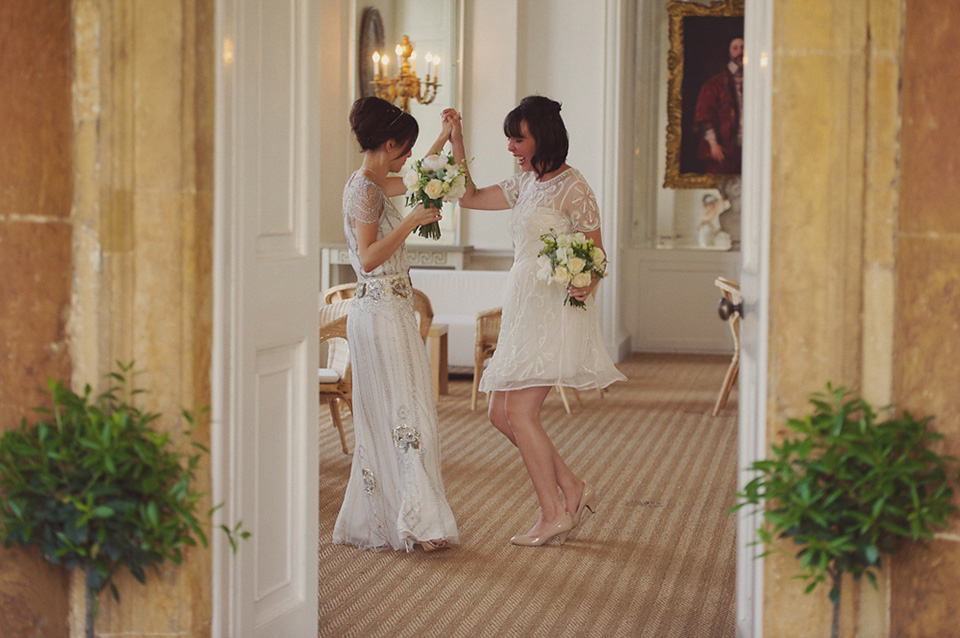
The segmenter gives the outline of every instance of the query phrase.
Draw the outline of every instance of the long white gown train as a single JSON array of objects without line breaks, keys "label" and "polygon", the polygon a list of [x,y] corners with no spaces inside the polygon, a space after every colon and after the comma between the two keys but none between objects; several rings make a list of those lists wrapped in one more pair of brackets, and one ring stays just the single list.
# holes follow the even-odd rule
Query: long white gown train
[{"label": "long white gown train", "polygon": [[333,543],[355,545],[364,549],[412,550],[417,541],[444,540],[451,544],[459,542],[457,526],[445,496],[441,475],[438,424],[426,351],[417,326],[405,251],[402,247],[383,264],[369,273],[363,271],[358,258],[356,235],[352,222],[379,224],[378,238],[382,238],[403,219],[400,214],[375,183],[358,170],[348,181],[344,191],[344,227],[352,264],[358,276],[357,290],[348,315],[347,331],[352,365],[355,447],[349,480],[333,534]]}]

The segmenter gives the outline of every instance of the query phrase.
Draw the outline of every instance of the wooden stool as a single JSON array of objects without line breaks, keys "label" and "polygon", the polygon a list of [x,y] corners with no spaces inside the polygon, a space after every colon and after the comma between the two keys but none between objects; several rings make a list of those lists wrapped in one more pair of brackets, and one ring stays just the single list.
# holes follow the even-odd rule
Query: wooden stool
[{"label": "wooden stool", "polygon": [[431,374],[435,402],[439,402],[439,396],[448,394],[448,324],[432,323],[428,333]]},{"label": "wooden stool", "polygon": [[484,368],[484,362],[492,357],[497,346],[502,315],[502,307],[497,307],[477,312],[474,370],[472,384],[471,403],[471,411],[476,411],[478,402],[479,384]]},{"label": "wooden stool", "polygon": [[740,349],[740,336],[739,332],[742,307],[742,300],[739,282],[719,276],[715,281],[715,285],[720,288],[722,297],[720,308],[721,319],[728,321],[734,342],[734,352],[712,412],[712,416],[718,416],[721,410],[725,406],[729,394],[738,376]]}]

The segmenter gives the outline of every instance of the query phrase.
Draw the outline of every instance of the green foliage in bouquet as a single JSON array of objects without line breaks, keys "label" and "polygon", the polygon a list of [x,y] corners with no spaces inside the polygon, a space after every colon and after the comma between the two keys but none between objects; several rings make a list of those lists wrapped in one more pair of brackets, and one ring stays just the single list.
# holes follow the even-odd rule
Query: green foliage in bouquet
[{"label": "green foliage in bouquet", "polygon": [[[161,415],[143,411],[131,403],[142,390],[132,388],[128,378],[133,364],[118,364],[120,371],[109,374],[114,385],[94,399],[88,384],[81,395],[65,388],[61,381],[47,381],[54,409],[36,408],[41,417],[31,426],[23,419],[19,427],[0,436],[0,531],[5,545],[37,546],[44,560],[69,569],[83,569],[87,594],[87,635],[92,637],[99,593],[108,588],[119,601],[118,590],[111,580],[120,568],[126,568],[140,582],[145,583],[147,568],[168,560],[180,565],[185,547],[208,543],[196,511],[202,495],[191,485],[206,447],[192,442],[192,451],[182,452],[173,445],[168,434],[155,431],[151,426]],[[235,550],[235,536],[247,538],[238,525],[232,529],[222,526]],[[182,410],[183,421],[192,428],[192,413]]]},{"label": "green foliage in bouquet", "polygon": [[[458,165],[451,154],[436,153],[415,161],[404,175],[404,183],[407,189],[406,206],[421,204],[426,208],[441,210],[444,202],[457,200],[465,194],[466,180],[466,163]],[[440,238],[441,233],[438,221],[417,227],[416,231],[420,236],[436,240]]]},{"label": "green foliage in bouquet", "polygon": [[798,435],[772,447],[773,459],[754,462],[750,468],[760,473],[736,495],[741,502],[730,510],[766,502],[765,525],[758,530],[759,538],[768,545],[778,538],[790,539],[801,548],[797,553],[801,570],[795,578],[810,581],[804,592],[809,593],[820,583],[830,578],[829,597],[833,605],[832,637],[838,636],[841,582],[844,572],[858,580],[864,575],[876,587],[875,571],[881,568],[881,556],[895,553],[903,540],[922,541],[933,537],[933,527],[946,527],[948,516],[958,510],[950,501],[957,476],[952,470],[953,457],[937,455],[928,445],[943,437],[928,427],[930,417],[916,418],[906,411],[900,415],[881,419],[869,403],[827,383],[827,393],[811,394],[812,412],[799,419],[790,419],[786,425]]},{"label": "green foliage in bouquet", "polygon": [[[588,239],[582,232],[570,233],[557,233],[552,227],[549,232],[539,236],[544,245],[538,253],[538,278],[545,281],[555,281],[565,286],[570,285],[581,288],[589,286],[594,278],[600,279],[605,276],[606,266],[606,257],[602,249],[596,247],[593,239]],[[582,309],[586,307],[584,302],[572,297],[567,293],[563,304]]]}]

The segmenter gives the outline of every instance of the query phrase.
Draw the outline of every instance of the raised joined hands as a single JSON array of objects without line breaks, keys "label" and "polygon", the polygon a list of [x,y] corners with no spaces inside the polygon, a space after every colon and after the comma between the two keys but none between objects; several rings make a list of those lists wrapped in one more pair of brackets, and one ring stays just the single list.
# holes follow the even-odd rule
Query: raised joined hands
[{"label": "raised joined hands", "polygon": [[456,109],[450,108],[445,108],[441,114],[442,124],[443,130],[447,130],[448,125],[450,129],[449,139],[453,142],[458,141],[462,141],[462,115]]}]

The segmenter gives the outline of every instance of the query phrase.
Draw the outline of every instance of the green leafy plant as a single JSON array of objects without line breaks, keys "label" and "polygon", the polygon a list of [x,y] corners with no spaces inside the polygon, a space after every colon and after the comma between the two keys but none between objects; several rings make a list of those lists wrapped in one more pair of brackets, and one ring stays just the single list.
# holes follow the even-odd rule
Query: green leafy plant
[{"label": "green leafy plant", "polygon": [[[0,492],[4,498],[0,511],[0,529],[5,545],[37,546],[44,560],[69,569],[82,568],[85,578],[87,604],[87,635],[92,637],[99,595],[107,587],[118,601],[120,596],[112,580],[119,569],[126,568],[140,583],[145,583],[146,569],[168,560],[181,565],[185,547],[208,543],[197,510],[202,495],[191,485],[202,457],[210,452],[195,441],[188,452],[178,449],[167,434],[150,427],[161,415],[141,410],[131,402],[144,391],[130,387],[132,364],[118,364],[120,371],[111,373],[112,388],[93,398],[88,384],[81,395],[65,388],[61,381],[47,381],[53,409],[35,409],[42,416],[31,426],[24,418],[18,427],[0,436]],[[222,526],[235,550],[237,536],[247,538],[238,523],[233,529]],[[193,414],[183,409],[182,416],[189,429],[193,427]]]},{"label": "green leafy plant", "polygon": [[771,447],[774,459],[754,462],[750,468],[760,473],[736,495],[740,501],[731,511],[750,505],[767,505],[763,512],[765,524],[757,531],[762,543],[771,544],[778,538],[790,539],[799,547],[800,572],[795,578],[809,581],[804,593],[810,593],[819,583],[830,580],[829,598],[833,605],[831,637],[839,635],[839,609],[842,575],[848,573],[858,580],[864,575],[876,587],[875,570],[881,569],[881,556],[895,553],[903,540],[922,541],[933,538],[933,528],[946,526],[948,516],[958,510],[950,501],[957,476],[952,473],[953,457],[936,454],[928,445],[943,437],[929,428],[930,416],[917,419],[905,411],[899,416],[883,418],[865,401],[827,383],[827,393],[811,394],[812,412],[801,419],[790,419],[786,425],[798,435]]}]

